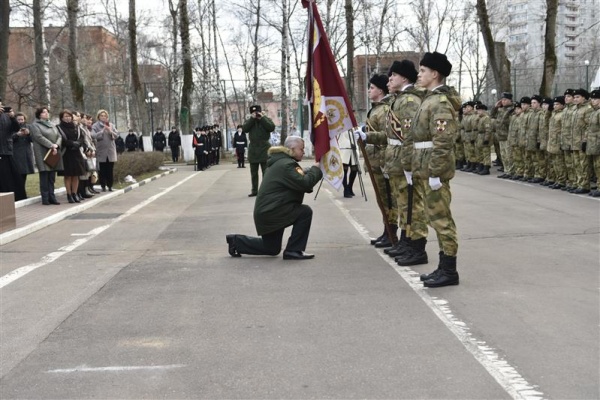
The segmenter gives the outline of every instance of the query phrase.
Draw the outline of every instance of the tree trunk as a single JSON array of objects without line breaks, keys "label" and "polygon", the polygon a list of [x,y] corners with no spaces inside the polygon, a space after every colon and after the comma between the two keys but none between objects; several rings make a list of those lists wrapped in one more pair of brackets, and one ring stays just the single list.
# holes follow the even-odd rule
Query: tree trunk
[{"label": "tree trunk", "polygon": [[544,53],[544,62],[542,79],[539,91],[541,95],[547,97],[551,95],[553,85],[557,66],[556,45],[556,24],[559,0],[547,0],[546,22],[546,26],[544,38],[544,44],[545,48]]},{"label": "tree trunk", "polygon": [[[217,37],[217,21],[215,0],[212,0],[212,22],[213,36],[214,48],[213,52],[215,59],[214,58],[215,79],[214,81],[216,82],[215,86],[217,93],[217,102],[220,103],[223,101],[224,97],[221,96],[222,91],[220,78],[219,67],[219,57]],[[223,116],[223,121],[219,123],[224,123],[225,134],[227,130],[226,109]],[[227,141],[223,140],[222,144],[224,147]]]},{"label": "tree trunk", "polygon": [[172,54],[171,63],[172,66],[169,75],[169,89],[171,96],[171,110],[169,114],[172,112],[174,114],[169,116],[169,120],[174,122],[175,125],[178,125],[177,117],[179,114],[179,101],[178,92],[179,78],[178,71],[176,70],[178,62],[178,27],[179,29],[178,20],[178,7],[173,2],[173,0],[169,0],[169,10],[172,21],[171,38],[171,50]]},{"label": "tree trunk", "polygon": [[190,133],[193,120],[191,115],[192,101],[192,93],[194,88],[193,79],[192,64],[190,44],[188,5],[186,0],[179,0],[180,20],[180,32],[182,53],[183,71],[183,81],[181,99],[181,127],[182,133]]},{"label": "tree trunk", "polygon": [[10,17],[10,2],[6,0],[0,2],[0,98],[5,98],[7,82],[8,64],[9,33],[10,33],[9,27]]},{"label": "tree trunk", "polygon": [[289,57],[288,28],[289,21],[288,10],[288,0],[281,0],[282,10],[282,28],[281,32],[282,36],[281,73],[281,135],[281,144],[283,144],[288,133],[288,113],[289,115],[288,104],[287,77]]},{"label": "tree trunk", "polygon": [[258,36],[260,25],[261,11],[260,0],[257,0],[256,5],[256,22],[254,36],[253,46],[254,44],[252,61],[253,67],[253,77],[252,94],[251,92],[253,103],[257,102],[256,101],[256,97],[258,90],[258,52],[259,48],[258,43]]},{"label": "tree trunk", "polygon": [[33,0],[32,8],[33,14],[34,39],[35,59],[35,72],[37,88],[37,96],[36,103],[44,105],[49,105],[50,99],[49,87],[46,78],[46,48],[43,25],[42,26],[43,16],[43,0]]},{"label": "tree trunk", "polygon": [[[488,56],[489,65],[491,66],[496,86],[501,92],[504,91],[511,92],[510,71],[510,62],[507,58],[504,49],[504,44],[502,44],[495,42],[491,31],[487,8],[485,0],[477,0],[476,7],[479,25]],[[498,54],[497,49],[497,45],[500,50],[502,54]]]},{"label": "tree trunk", "polygon": [[85,110],[84,93],[84,86],[79,73],[79,66],[77,46],[78,46],[78,26],[79,0],[67,0],[67,9],[69,33],[68,52],[67,63],[69,80],[74,108],[78,110]]},{"label": "tree trunk", "polygon": [[132,119],[131,128],[135,131],[139,130],[137,122],[141,122],[142,133],[145,132],[149,132],[149,136],[152,136],[153,132],[150,132],[148,121],[145,117],[145,103],[146,95],[140,79],[138,62],[137,33],[136,0],[129,0],[129,15],[128,22],[129,44],[130,70],[131,81],[135,118]]},{"label": "tree trunk", "polygon": [[345,13],[347,37],[347,68],[345,82],[346,80],[346,89],[351,103],[354,104],[356,100],[354,98],[354,88],[353,83],[354,71],[353,67],[354,49],[354,16],[352,0],[345,0]]}]

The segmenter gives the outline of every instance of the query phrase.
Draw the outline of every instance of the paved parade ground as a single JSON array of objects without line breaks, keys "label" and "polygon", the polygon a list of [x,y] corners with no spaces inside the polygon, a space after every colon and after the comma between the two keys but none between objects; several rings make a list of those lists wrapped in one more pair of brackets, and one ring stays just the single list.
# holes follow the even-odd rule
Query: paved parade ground
[{"label": "paved parade ground", "polygon": [[254,234],[249,171],[226,162],[199,173],[187,165],[130,190],[102,194],[79,205],[44,206],[33,204],[18,208],[19,234],[0,234],[0,398],[5,399],[445,399],[600,399],[599,328],[600,199],[548,189],[542,186],[459,172],[452,181],[452,209],[459,233],[458,269],[461,285],[425,290],[417,277],[434,269],[438,261],[438,245],[432,229],[427,246],[429,265],[399,268],[389,256],[367,244],[369,237],[378,236],[383,226],[369,179],[364,179],[368,202],[359,196],[358,179],[353,190],[358,196],[349,200],[324,183],[318,195],[304,196],[314,212],[308,252],[317,254],[313,260],[296,261],[266,256],[229,257],[224,235],[231,233]]}]

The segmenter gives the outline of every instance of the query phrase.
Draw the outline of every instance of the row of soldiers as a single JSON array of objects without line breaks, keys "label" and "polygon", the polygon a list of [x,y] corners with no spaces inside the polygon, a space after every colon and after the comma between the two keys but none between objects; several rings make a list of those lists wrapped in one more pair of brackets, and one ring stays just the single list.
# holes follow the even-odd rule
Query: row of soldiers
[{"label": "row of soldiers", "polygon": [[503,173],[499,178],[530,182],[576,194],[588,194],[595,197],[600,197],[600,190],[590,191],[592,183],[600,174],[600,90],[595,90],[589,93],[584,89],[567,89],[563,95],[552,98],[543,98],[538,95],[521,98],[519,102],[513,104],[511,93],[504,93],[489,116],[485,105],[475,102],[468,102],[463,104],[462,128],[455,144],[455,152],[457,156],[457,168],[469,172],[476,172],[482,175],[489,174],[492,139],[497,140],[503,165]]},{"label": "row of soldiers", "polygon": [[194,149],[195,157],[195,168],[199,171],[203,171],[209,168],[213,165],[218,165],[220,160],[220,153],[222,142],[222,134],[217,123],[214,125],[199,126],[194,129],[194,134],[192,140],[192,145]]}]

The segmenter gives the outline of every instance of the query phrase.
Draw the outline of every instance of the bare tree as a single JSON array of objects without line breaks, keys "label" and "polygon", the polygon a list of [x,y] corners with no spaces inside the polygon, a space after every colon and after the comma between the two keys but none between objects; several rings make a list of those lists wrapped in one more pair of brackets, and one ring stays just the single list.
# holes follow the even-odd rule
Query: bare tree
[{"label": "bare tree", "polygon": [[559,0],[546,0],[547,9],[546,12],[546,23],[544,39],[544,63],[543,74],[539,92],[542,96],[550,96],[554,81],[557,67],[556,44],[556,24]]},{"label": "bare tree", "polygon": [[43,25],[44,13],[44,7],[43,0],[33,0],[32,10],[33,14],[34,40],[36,81],[37,85],[37,98],[39,103],[48,105],[50,102],[50,93],[48,81],[49,67],[48,54],[46,46]]},{"label": "bare tree", "polygon": [[347,38],[346,75],[346,89],[351,102],[355,103],[354,94],[354,69],[353,65],[354,59],[354,17],[352,0],[345,0],[345,8],[346,28]]},{"label": "bare tree", "polygon": [[8,56],[9,38],[10,6],[9,1],[2,1],[0,4],[0,99],[5,97],[7,83],[8,63]]},{"label": "bare tree", "polygon": [[[136,118],[131,119],[130,129],[139,130],[137,122],[141,121],[142,132],[149,132],[148,125],[146,118],[142,118],[145,107],[145,94],[142,85],[139,72],[138,59],[137,34],[136,0],[129,0],[129,17],[128,19],[129,45],[131,86],[134,108],[134,114]],[[150,136],[153,134],[150,131]]]},{"label": "bare tree", "polygon": [[169,75],[169,88],[170,88],[173,118],[168,118],[171,120],[176,121],[179,114],[179,101],[178,90],[179,82],[178,53],[178,4],[175,4],[173,0],[169,0],[169,10],[171,21],[171,67]]},{"label": "bare tree", "polygon": [[79,63],[77,47],[78,47],[78,26],[79,4],[79,0],[67,0],[67,12],[69,32],[68,51],[68,55],[67,59],[69,80],[74,107],[79,110],[85,110],[84,93],[84,86],[79,73]]},{"label": "bare tree", "polygon": [[179,0],[180,22],[180,28],[181,46],[183,66],[183,81],[181,99],[181,122],[180,124],[182,132],[187,133],[191,132],[192,119],[191,115],[192,101],[192,94],[194,89],[192,67],[192,63],[190,43],[189,22],[188,7],[187,0]]}]

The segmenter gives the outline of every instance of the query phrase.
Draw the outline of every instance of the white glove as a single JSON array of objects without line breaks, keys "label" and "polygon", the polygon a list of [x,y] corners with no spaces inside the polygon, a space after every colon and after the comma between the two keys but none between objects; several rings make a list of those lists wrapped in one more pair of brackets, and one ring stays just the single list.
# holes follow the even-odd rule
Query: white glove
[{"label": "white glove", "polygon": [[354,133],[354,137],[357,142],[359,139],[359,138],[363,140],[364,141],[366,141],[367,137],[366,133],[362,132],[362,130],[356,130]]},{"label": "white glove", "polygon": [[439,177],[429,177],[429,186],[430,186],[432,190],[436,191],[439,190],[442,186],[442,184]]},{"label": "white glove", "polygon": [[406,178],[408,185],[413,185],[412,176],[412,172],[410,171],[404,171],[404,174]]},{"label": "white glove", "polygon": [[204,151],[204,154],[208,154],[208,151]]}]

